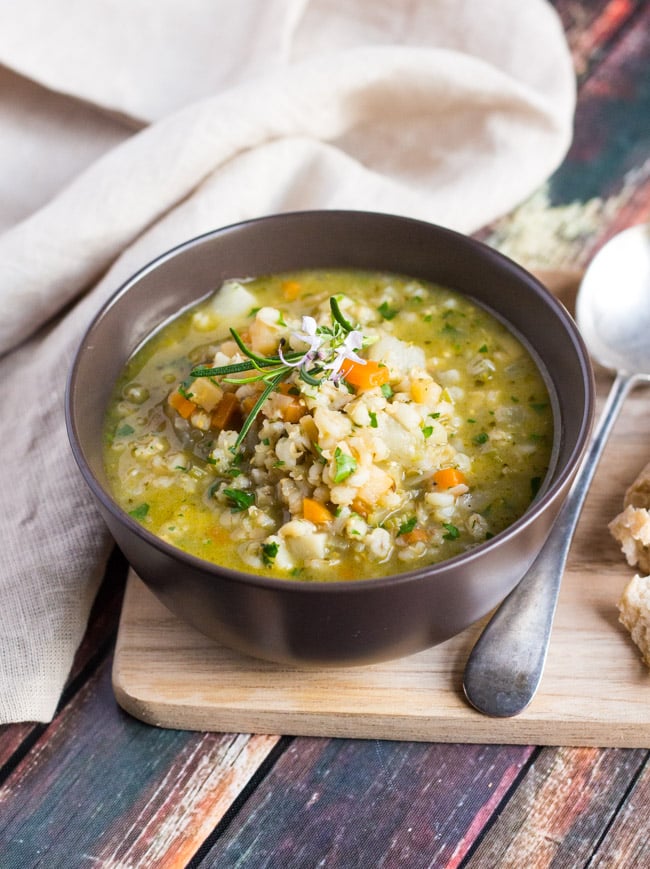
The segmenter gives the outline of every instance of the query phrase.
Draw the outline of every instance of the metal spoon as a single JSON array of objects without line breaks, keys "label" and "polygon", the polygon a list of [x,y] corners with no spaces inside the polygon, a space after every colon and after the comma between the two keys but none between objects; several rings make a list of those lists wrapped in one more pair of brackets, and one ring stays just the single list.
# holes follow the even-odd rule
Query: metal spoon
[{"label": "metal spoon", "polygon": [[573,535],[588,490],[604,447],[625,398],[632,387],[643,381],[650,383],[650,224],[634,226],[612,238],[593,259],[582,280],[576,304],[576,319],[592,357],[605,367],[616,371],[616,376],[592,440],[566,500],[548,538],[535,561],[517,586],[499,607],[472,650],[466,666],[463,685],[466,697],[475,708],[489,716],[508,717],[520,713],[533,698],[542,677],[560,585]]}]

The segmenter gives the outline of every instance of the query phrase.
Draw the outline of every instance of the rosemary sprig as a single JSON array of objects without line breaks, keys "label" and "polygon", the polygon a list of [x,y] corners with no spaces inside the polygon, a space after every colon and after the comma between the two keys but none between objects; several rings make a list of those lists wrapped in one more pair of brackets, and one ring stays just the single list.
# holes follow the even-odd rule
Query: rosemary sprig
[{"label": "rosemary sprig", "polygon": [[243,441],[267,398],[288,375],[291,370],[283,371],[278,374],[268,382],[244,422],[233,448],[234,453],[238,451]]},{"label": "rosemary sprig", "polygon": [[330,307],[334,321],[341,325],[346,334],[355,330],[355,328],[343,315],[338,304],[336,297],[330,297]]},{"label": "rosemary sprig", "polygon": [[213,367],[203,365],[195,366],[189,374],[194,378],[204,377],[218,378],[227,383],[239,385],[260,382],[266,384],[246,418],[232,451],[237,452],[269,395],[296,370],[300,380],[311,386],[319,387],[326,378],[338,382],[342,363],[346,360],[352,360],[360,364],[365,364],[365,360],[359,358],[354,350],[367,346],[369,340],[348,321],[341,311],[336,296],[329,299],[332,321],[331,325],[318,326],[312,317],[302,317],[303,333],[293,332],[294,338],[305,343],[308,347],[307,351],[283,350],[289,345],[285,337],[280,340],[276,355],[262,356],[249,347],[235,329],[230,329],[231,335],[241,353],[246,357],[244,361]]}]

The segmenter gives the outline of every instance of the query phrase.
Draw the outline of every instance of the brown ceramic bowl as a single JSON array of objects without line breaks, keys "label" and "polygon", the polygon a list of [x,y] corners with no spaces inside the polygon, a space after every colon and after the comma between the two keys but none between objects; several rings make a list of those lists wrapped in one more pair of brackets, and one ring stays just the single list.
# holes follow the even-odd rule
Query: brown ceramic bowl
[{"label": "brown ceramic bowl", "polygon": [[[68,383],[66,409],[69,436],[76,461],[113,536],[137,573],[171,611],[217,641],[254,656],[297,665],[336,666],[375,662],[414,653],[450,638],[490,611],[519,581],[544,541],[567,492],[588,439],[594,404],[593,378],[587,352],[571,317],[534,277],[487,246],[462,235],[422,222],[376,213],[323,211],[277,215],[220,229],[190,241],[159,257],[128,281],[99,312],[80,345]],[[117,506],[111,495],[102,466],[102,423],[110,391],[127,358],[153,328],[182,308],[213,291],[223,279],[318,267],[362,268],[400,273],[437,282],[466,294],[507,322],[538,358],[552,394],[555,417],[554,463],[536,500],[515,524],[470,552],[444,562],[387,578],[343,583],[308,583],[262,577],[218,567],[189,555],[155,537]]]}]

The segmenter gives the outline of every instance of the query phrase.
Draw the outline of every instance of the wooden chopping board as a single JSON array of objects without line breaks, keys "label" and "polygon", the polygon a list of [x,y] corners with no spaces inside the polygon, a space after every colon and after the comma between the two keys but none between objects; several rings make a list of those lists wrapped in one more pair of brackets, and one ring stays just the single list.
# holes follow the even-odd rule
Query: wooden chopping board
[{"label": "wooden chopping board", "polygon": [[[625,489],[650,458],[650,391],[641,386],[630,396],[607,447],[582,514],[563,581],[545,672],[538,693],[526,711],[511,719],[490,719],[472,709],[463,698],[462,685],[463,666],[482,625],[475,625],[444,644],[404,659],[365,667],[317,671],[296,669],[248,658],[215,643],[174,617],[132,572],[129,578],[117,640],[112,680],[117,701],[127,712],[150,724],[169,728],[233,732],[428,741],[650,748],[650,673],[624,628],[618,622],[617,602],[632,573],[606,526],[621,509]],[[612,379],[607,374],[598,375],[599,411]],[[556,287],[561,298],[565,287]]]}]

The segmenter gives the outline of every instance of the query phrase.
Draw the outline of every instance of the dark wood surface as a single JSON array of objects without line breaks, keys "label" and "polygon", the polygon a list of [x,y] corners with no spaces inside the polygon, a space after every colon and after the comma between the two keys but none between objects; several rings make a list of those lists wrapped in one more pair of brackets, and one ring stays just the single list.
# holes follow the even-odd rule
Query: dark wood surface
[{"label": "dark wood surface", "polygon": [[[650,752],[644,750],[414,743],[186,732],[156,729],[129,717],[116,706],[110,683],[110,668],[126,571],[122,557],[114,554],[58,712],[51,725],[21,724],[0,727],[0,868],[43,867],[291,867],[479,867],[650,867]],[[573,52],[579,87],[574,143],[562,166],[542,189],[511,214],[479,235],[533,269],[581,270],[606,239],[628,225],[650,219],[650,3],[645,0],[555,0]],[[647,693],[650,717],[650,677],[638,690]],[[650,426],[650,413],[638,424]]]}]

